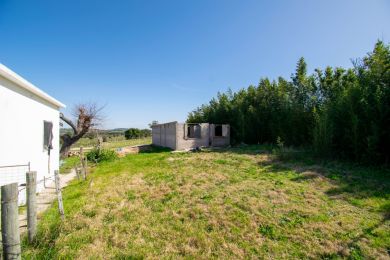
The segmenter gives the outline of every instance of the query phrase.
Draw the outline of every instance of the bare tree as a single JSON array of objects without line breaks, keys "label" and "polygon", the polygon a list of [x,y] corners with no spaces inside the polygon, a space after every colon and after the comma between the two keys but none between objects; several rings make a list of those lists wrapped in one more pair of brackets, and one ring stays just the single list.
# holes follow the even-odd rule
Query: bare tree
[{"label": "bare tree", "polygon": [[76,121],[75,123],[69,118],[65,117],[63,113],[60,113],[60,119],[70,126],[73,132],[72,134],[66,133],[60,136],[62,143],[61,147],[60,152],[61,157],[66,157],[68,154],[72,145],[74,144],[94,127],[100,124],[103,120],[102,113],[104,106],[99,106],[94,103],[89,104],[80,104],[75,106],[72,114]]}]

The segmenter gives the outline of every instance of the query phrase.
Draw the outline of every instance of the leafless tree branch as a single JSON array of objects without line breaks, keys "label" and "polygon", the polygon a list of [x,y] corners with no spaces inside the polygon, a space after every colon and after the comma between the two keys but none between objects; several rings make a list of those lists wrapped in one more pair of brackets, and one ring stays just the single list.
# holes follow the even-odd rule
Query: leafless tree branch
[{"label": "leafless tree branch", "polygon": [[93,128],[100,124],[103,119],[102,111],[105,106],[99,106],[95,103],[91,103],[87,104],[81,104],[75,105],[72,115],[74,116],[76,123],[66,117],[61,113],[60,116],[61,120],[62,120],[71,127],[73,131],[72,135],[68,134],[64,134],[61,136],[62,144],[61,148],[60,153],[62,157],[67,156],[69,152],[71,146],[75,143]]}]

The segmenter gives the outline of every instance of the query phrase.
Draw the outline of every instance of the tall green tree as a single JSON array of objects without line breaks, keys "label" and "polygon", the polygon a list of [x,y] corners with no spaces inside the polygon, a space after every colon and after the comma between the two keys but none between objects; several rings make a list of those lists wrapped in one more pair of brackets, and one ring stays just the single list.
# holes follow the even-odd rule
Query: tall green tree
[{"label": "tall green tree", "polygon": [[220,93],[207,104],[201,106],[189,113],[187,122],[230,123],[231,129],[232,141],[236,143],[242,142],[255,144],[260,143],[275,143],[279,140],[288,145],[299,146],[309,146],[321,156],[335,156],[357,161],[389,163],[390,145],[390,55],[389,46],[378,40],[373,51],[361,59],[355,61],[352,69],[335,68],[327,67],[323,70],[317,68],[312,75],[307,75],[307,65],[303,57],[298,60],[295,72],[291,75],[291,80],[280,78],[276,81],[272,81],[267,78],[261,79],[258,85],[242,89],[234,93],[230,89],[225,93]]}]

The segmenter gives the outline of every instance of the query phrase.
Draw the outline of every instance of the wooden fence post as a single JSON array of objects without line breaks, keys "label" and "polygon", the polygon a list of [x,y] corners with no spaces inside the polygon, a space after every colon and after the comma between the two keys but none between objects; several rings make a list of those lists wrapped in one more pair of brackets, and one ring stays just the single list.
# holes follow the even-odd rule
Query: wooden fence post
[{"label": "wooden fence post", "polygon": [[62,220],[64,220],[65,217],[64,212],[63,202],[61,189],[60,184],[59,171],[57,170],[54,171],[55,177],[55,184],[58,201],[58,206],[60,215]]},{"label": "wooden fence post", "polygon": [[84,156],[83,147],[80,147],[80,160],[82,168],[82,172],[84,179],[85,181],[86,179],[86,169],[85,160]]},{"label": "wooden fence post", "polygon": [[37,174],[35,171],[31,171],[26,173],[26,193],[27,199],[26,197],[27,209],[27,218],[28,236],[28,240],[31,244],[32,243],[36,235],[37,219],[37,211],[36,190],[36,182]]},{"label": "wooden fence post", "polygon": [[3,255],[4,259],[21,259],[20,231],[19,230],[18,207],[18,183],[13,183],[1,187],[1,221],[2,235]]},{"label": "wooden fence post", "polygon": [[88,165],[88,161],[86,157],[85,156],[83,162],[84,160],[84,167],[83,165],[84,171],[84,175],[86,181],[87,178],[87,173]]},{"label": "wooden fence post", "polygon": [[77,176],[78,180],[80,180],[80,175],[79,170],[77,166],[75,166],[74,169]]}]

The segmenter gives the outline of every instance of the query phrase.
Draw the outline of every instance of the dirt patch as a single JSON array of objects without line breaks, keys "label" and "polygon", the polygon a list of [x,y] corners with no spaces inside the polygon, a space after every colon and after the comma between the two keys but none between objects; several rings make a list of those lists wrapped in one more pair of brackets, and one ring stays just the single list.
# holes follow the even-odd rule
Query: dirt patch
[{"label": "dirt patch", "polygon": [[127,155],[128,154],[137,154],[141,152],[147,152],[152,150],[152,147],[149,145],[140,145],[136,146],[129,146],[115,149],[119,157],[123,157]]}]

